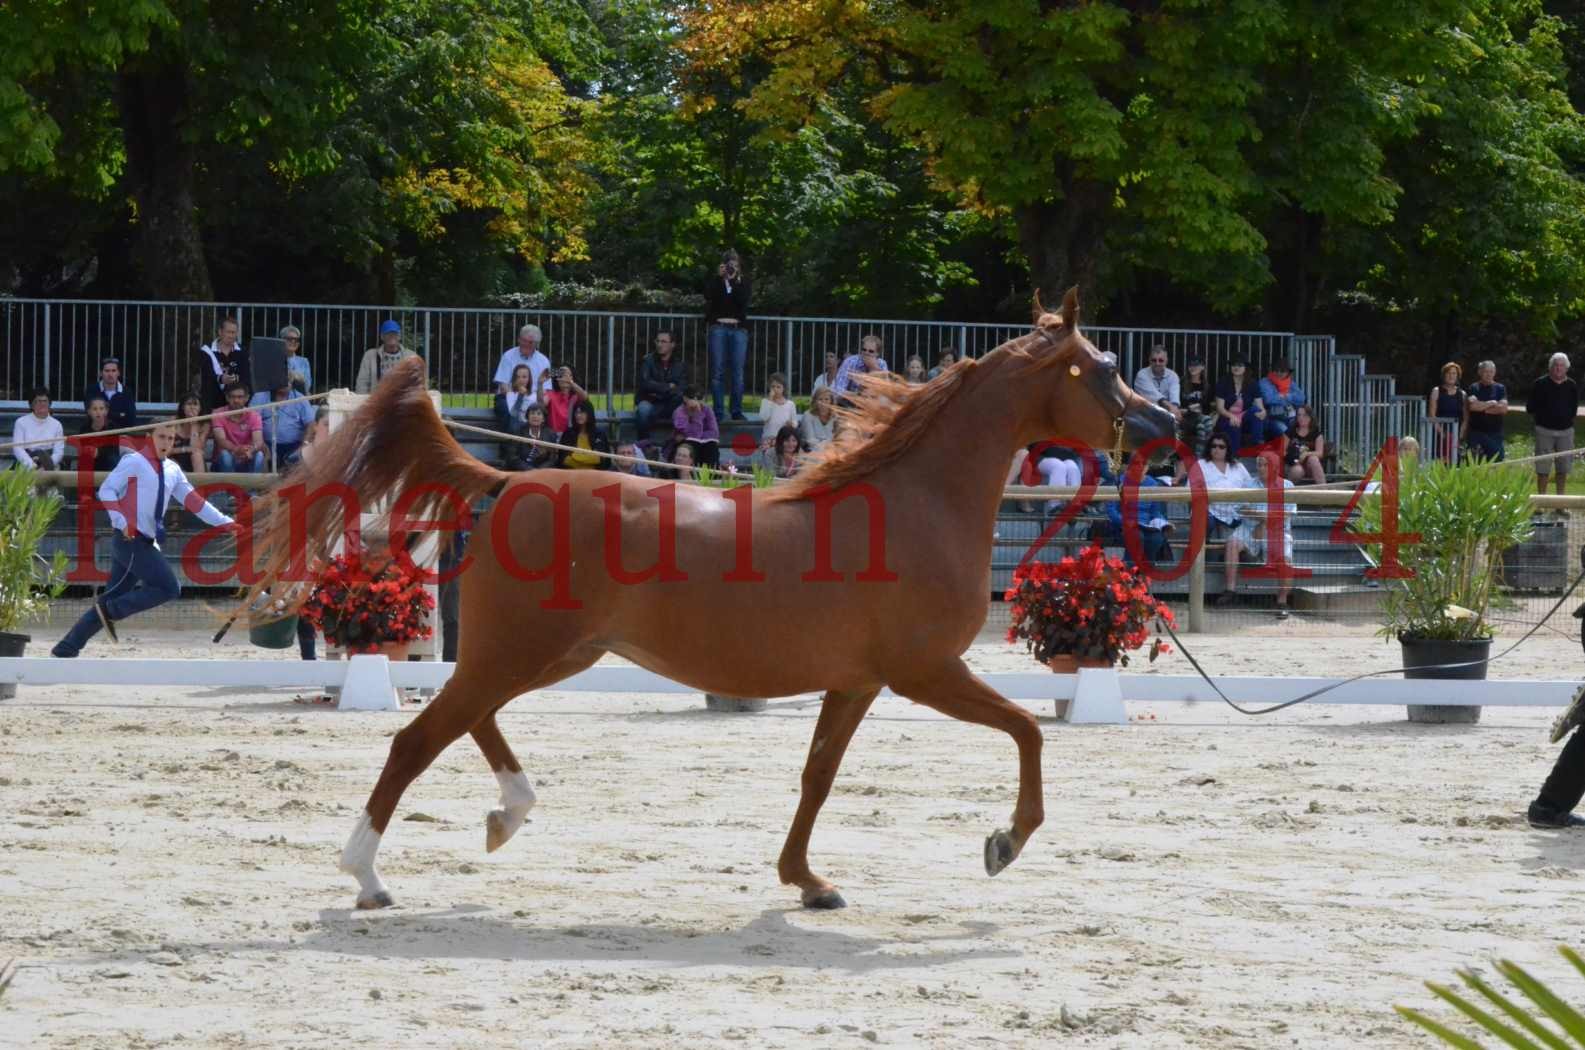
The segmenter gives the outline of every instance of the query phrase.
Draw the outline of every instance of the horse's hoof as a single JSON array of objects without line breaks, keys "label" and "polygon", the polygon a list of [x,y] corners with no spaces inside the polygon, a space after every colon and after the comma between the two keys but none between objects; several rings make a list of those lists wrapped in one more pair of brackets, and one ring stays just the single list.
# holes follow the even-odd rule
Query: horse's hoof
[{"label": "horse's hoof", "polygon": [[802,902],[804,908],[814,910],[833,910],[846,908],[846,901],[836,889],[831,889],[812,895],[805,895]]},{"label": "horse's hoof", "polygon": [[989,876],[995,876],[1011,864],[1018,854],[1013,840],[1007,831],[999,830],[990,835],[986,840],[984,850],[985,869]]},{"label": "horse's hoof", "polygon": [[358,910],[371,910],[392,907],[394,903],[394,899],[388,891],[382,890],[366,897],[361,896],[357,899],[356,906]]},{"label": "horse's hoof", "polygon": [[497,809],[489,812],[486,819],[486,853],[492,853],[506,843],[513,836],[515,829],[509,829],[504,809]]}]

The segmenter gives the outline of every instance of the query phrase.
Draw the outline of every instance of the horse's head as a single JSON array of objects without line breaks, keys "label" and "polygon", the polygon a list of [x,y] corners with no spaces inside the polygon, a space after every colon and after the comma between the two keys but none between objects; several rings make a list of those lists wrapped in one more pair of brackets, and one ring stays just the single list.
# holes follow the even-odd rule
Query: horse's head
[{"label": "horse's head", "polygon": [[1172,414],[1140,397],[1120,377],[1115,356],[1100,351],[1079,331],[1079,304],[1076,286],[1067,291],[1060,314],[1040,313],[1036,321],[1037,333],[1045,345],[1032,347],[1029,354],[1035,359],[1039,381],[1030,385],[1039,400],[1031,415],[1029,434],[1018,437],[1022,444],[1057,434],[1104,452],[1121,445],[1124,450],[1136,449],[1153,440],[1172,437],[1176,431]]}]

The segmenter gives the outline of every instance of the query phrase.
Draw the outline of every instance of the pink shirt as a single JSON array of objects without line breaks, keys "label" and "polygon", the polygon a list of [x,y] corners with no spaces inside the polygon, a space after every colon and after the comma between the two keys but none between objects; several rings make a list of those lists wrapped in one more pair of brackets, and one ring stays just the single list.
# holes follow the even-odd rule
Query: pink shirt
[{"label": "pink shirt", "polygon": [[234,445],[245,448],[252,445],[251,435],[256,432],[262,434],[262,421],[258,411],[250,411],[241,415],[225,417],[215,420],[217,428],[223,430]]},{"label": "pink shirt", "polygon": [[570,426],[570,414],[577,397],[570,391],[564,392],[547,388],[544,393],[547,412],[547,422],[551,430],[558,434],[564,432]]}]

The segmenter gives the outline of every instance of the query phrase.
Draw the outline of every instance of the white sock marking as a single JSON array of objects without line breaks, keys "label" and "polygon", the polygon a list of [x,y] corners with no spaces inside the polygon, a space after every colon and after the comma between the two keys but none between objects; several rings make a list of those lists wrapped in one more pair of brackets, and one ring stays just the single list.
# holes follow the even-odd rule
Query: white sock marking
[{"label": "white sock marking", "polygon": [[374,863],[382,836],[372,828],[372,817],[365,810],[360,816],[355,828],[344,849],[340,862],[340,870],[355,877],[360,885],[360,899],[368,899],[379,893],[386,892],[386,888],[376,871]]}]

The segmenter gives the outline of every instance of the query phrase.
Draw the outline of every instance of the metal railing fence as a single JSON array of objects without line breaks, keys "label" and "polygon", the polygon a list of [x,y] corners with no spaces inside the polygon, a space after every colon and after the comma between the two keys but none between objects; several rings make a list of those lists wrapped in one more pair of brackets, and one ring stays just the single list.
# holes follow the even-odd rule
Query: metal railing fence
[{"label": "metal railing fence", "polygon": [[[672,331],[693,381],[708,389],[707,331],[702,316],[678,313],[246,303],[188,303],[0,298],[0,401],[22,402],[33,387],[47,387],[59,401],[76,400],[96,377],[102,357],[120,357],[126,380],[141,403],[174,403],[193,385],[200,365],[198,347],[211,342],[221,317],[237,318],[243,343],[291,325],[300,329],[317,390],[352,386],[364,352],[379,343],[378,328],[388,318],[402,325],[402,344],[426,358],[434,385],[446,395],[490,394],[496,366],[525,323],[541,327],[541,349],[555,365],[567,364],[603,412],[617,411],[630,403],[642,359],[661,330]],[[807,395],[829,352],[841,357],[856,351],[863,335],[879,335],[889,367],[900,374],[914,355],[933,368],[945,349],[976,357],[1031,329],[1026,325],[763,315],[748,319],[749,352],[744,379],[747,394],[762,394],[773,371],[787,374],[794,395]],[[1084,331],[1100,349],[1115,353],[1123,376],[1131,381],[1155,345],[1166,347],[1172,366],[1181,376],[1190,357],[1203,359],[1213,380],[1239,355],[1261,375],[1280,357],[1292,357],[1298,380],[1309,388],[1320,376],[1330,339],[1279,332],[1225,331],[1097,326]]]}]

